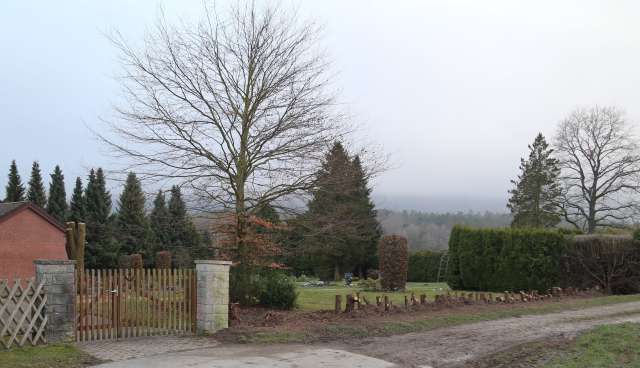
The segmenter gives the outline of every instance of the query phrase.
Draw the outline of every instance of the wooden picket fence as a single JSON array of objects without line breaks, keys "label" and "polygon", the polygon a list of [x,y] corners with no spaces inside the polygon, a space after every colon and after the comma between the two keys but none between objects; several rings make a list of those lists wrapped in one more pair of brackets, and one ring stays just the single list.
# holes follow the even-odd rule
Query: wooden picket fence
[{"label": "wooden picket fence", "polygon": [[27,280],[14,279],[12,285],[7,279],[0,279],[0,343],[7,349],[11,348],[14,344],[21,347],[28,343],[34,346],[40,343],[46,343],[45,330],[47,323],[47,317],[44,315],[43,310],[47,302],[47,298],[43,290],[43,283],[36,284],[35,280],[32,278]]},{"label": "wooden picket fence", "polygon": [[187,334],[195,331],[196,319],[196,284],[195,269],[88,269],[77,272],[76,333],[76,341],[91,341],[146,336]]}]

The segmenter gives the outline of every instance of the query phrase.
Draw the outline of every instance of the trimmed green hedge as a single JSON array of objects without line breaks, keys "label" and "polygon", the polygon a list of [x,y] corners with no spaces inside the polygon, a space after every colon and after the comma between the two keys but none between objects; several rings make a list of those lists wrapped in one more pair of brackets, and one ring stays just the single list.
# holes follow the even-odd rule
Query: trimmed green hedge
[{"label": "trimmed green hedge", "polygon": [[[436,282],[440,260],[443,254],[442,252],[424,251],[419,251],[409,255],[408,274],[408,281],[413,282]],[[446,275],[442,274],[440,278],[444,278]],[[444,273],[444,266],[443,271]]]},{"label": "trimmed green hedge", "polygon": [[519,229],[505,228],[495,229],[455,226],[452,231],[449,244],[449,262],[447,280],[452,288],[460,290],[504,291],[533,290],[545,291],[551,287],[556,286],[560,278],[560,263],[567,241],[564,235],[557,231],[534,229]]}]

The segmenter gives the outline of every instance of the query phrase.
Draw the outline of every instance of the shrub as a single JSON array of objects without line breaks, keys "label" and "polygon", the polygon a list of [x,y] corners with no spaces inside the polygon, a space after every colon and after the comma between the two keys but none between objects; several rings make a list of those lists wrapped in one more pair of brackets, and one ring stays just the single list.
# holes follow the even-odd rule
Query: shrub
[{"label": "shrub", "polygon": [[142,269],[143,267],[143,259],[141,254],[137,253],[133,254],[132,254],[129,256],[130,260],[131,268],[136,269]]},{"label": "shrub", "polygon": [[370,269],[368,270],[367,271],[367,278],[370,278],[376,280],[379,278],[380,274],[379,270],[375,269]]},{"label": "shrub", "polygon": [[288,310],[292,309],[296,306],[297,294],[294,280],[283,273],[279,271],[267,270],[269,271],[263,271],[258,277],[258,283],[257,287],[259,303],[263,306],[271,308]]},{"label": "shrub", "polygon": [[364,279],[358,282],[356,285],[361,291],[381,291],[382,289],[381,283],[381,279],[377,279],[369,278],[368,279]]},{"label": "shrub", "polygon": [[384,290],[404,290],[407,281],[408,259],[408,254],[407,239],[403,237],[395,235],[381,237],[379,248],[379,260],[381,276],[381,285]]},{"label": "shrub", "polygon": [[132,261],[130,256],[128,255],[123,255],[125,254],[118,256],[118,268],[123,269],[128,269],[132,268]]},{"label": "shrub", "polygon": [[598,286],[608,293],[619,294],[640,293],[640,248],[637,241],[627,235],[584,235],[576,236],[568,242],[567,249],[563,258],[562,281],[562,286],[571,286],[584,288]]},{"label": "shrub", "polygon": [[451,232],[449,247],[449,263],[447,281],[453,289],[494,291],[515,290],[545,290],[558,284],[560,276],[560,260],[566,247],[567,239],[561,232],[551,230],[518,228],[483,229],[455,226]]},{"label": "shrub", "polygon": [[172,262],[172,256],[171,252],[167,251],[160,251],[156,253],[155,262],[155,264],[156,268],[165,269],[171,268]]},{"label": "shrub", "polygon": [[415,282],[437,282],[438,270],[440,262],[443,252],[424,251],[416,252],[409,255],[408,272],[408,281]]}]

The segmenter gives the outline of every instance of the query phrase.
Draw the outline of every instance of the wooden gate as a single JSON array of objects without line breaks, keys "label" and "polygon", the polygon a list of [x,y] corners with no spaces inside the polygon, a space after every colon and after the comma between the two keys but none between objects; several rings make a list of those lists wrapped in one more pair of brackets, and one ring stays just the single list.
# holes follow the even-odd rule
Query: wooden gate
[{"label": "wooden gate", "polygon": [[107,269],[105,270],[86,270],[77,273],[76,334],[76,341],[89,341],[146,336],[195,333],[196,315],[196,286],[195,269]]}]

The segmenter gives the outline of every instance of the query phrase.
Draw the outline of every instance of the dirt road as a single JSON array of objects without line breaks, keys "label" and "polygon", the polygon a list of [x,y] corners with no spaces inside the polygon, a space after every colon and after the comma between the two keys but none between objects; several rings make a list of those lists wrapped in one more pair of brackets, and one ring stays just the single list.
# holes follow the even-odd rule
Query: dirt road
[{"label": "dirt road", "polygon": [[542,315],[528,316],[476,323],[426,332],[361,340],[344,348],[352,352],[377,358],[394,363],[403,367],[456,367],[470,360],[506,349],[522,343],[545,338],[572,337],[581,331],[597,325],[630,322],[640,322],[640,302],[633,302],[600,307]]},{"label": "dirt road", "polygon": [[[464,325],[425,332],[385,337],[358,339],[348,344],[288,345],[244,345],[223,344],[207,348],[161,353],[142,354],[140,358],[118,361],[103,365],[104,368],[129,368],[138,367],[161,368],[167,367],[222,368],[268,367],[275,368],[321,368],[331,367],[335,368],[362,367],[372,368],[415,367],[452,368],[493,353],[527,342],[543,339],[571,338],[579,332],[597,325],[630,322],[640,322],[640,301],[557,313],[513,318]],[[142,348],[157,345],[157,341],[149,344],[142,340],[136,343]],[[101,347],[104,352],[118,350],[117,345]]]}]

